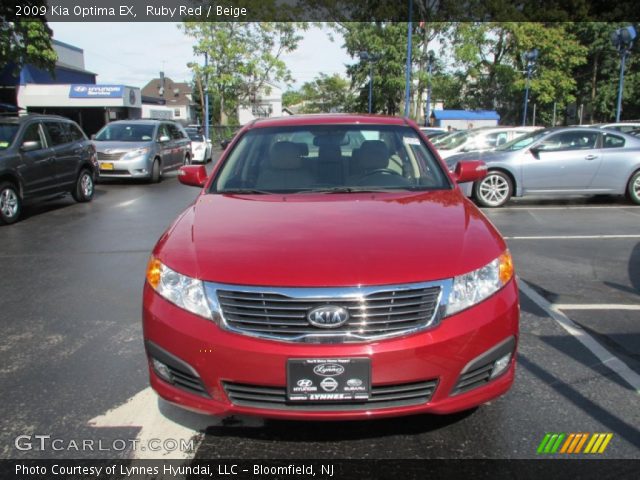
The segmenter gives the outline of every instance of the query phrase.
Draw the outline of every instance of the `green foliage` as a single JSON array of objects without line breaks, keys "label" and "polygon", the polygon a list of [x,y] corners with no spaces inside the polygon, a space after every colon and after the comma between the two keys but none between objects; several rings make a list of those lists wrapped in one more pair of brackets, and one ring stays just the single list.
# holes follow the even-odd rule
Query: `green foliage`
[{"label": "green foliage", "polygon": [[[226,124],[228,115],[234,116],[239,105],[251,103],[260,90],[266,88],[268,82],[291,82],[290,73],[281,57],[285,53],[295,50],[301,37],[297,32],[306,25],[288,22],[184,22],[181,27],[186,34],[194,39],[194,52],[198,55],[208,55],[209,62],[206,68],[203,63],[189,65],[197,76],[201,78],[211,94],[219,98],[220,123]],[[265,2],[263,6],[267,6],[269,2]]]},{"label": "green foliage", "polygon": [[[18,73],[22,65],[29,64],[53,72],[57,58],[57,55],[51,44],[52,31],[45,20],[15,21],[5,21],[4,19],[15,17],[15,7],[4,3],[0,7],[0,71],[10,65],[15,65],[14,73]],[[21,4],[40,5],[44,2],[32,1]]]}]

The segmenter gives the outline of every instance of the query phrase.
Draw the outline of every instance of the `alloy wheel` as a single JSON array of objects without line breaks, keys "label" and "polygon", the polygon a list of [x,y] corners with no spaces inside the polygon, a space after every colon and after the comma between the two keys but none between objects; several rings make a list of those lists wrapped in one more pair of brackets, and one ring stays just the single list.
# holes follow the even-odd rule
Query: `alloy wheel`
[{"label": "alloy wheel", "polygon": [[0,210],[4,216],[8,218],[12,218],[16,216],[19,208],[19,203],[18,198],[16,193],[13,189],[9,188],[5,188],[0,194]]}]

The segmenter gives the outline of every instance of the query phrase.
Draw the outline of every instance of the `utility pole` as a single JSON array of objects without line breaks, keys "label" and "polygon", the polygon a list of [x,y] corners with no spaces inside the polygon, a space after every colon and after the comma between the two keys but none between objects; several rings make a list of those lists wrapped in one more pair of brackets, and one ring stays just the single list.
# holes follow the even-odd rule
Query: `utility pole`
[{"label": "utility pole", "polygon": [[208,54],[209,53],[205,52],[205,139],[209,139],[210,133],[210,124],[209,109],[209,89],[208,66]]},{"label": "utility pole", "polygon": [[405,76],[405,101],[404,116],[409,118],[410,112],[410,99],[411,68],[412,60],[411,62],[412,50],[412,19],[413,1],[409,0],[409,13],[408,26],[407,39],[408,43],[407,48],[407,56]]}]

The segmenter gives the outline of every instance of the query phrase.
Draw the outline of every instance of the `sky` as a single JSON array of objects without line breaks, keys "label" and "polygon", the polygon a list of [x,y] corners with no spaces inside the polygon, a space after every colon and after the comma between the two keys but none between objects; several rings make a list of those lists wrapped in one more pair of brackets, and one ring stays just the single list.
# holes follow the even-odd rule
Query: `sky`
[{"label": "sky", "polygon": [[[186,63],[198,60],[194,57],[192,49],[193,41],[179,30],[177,23],[158,22],[154,23],[141,23],[49,22],[56,39],[83,49],[86,69],[98,74],[97,81],[104,84],[124,84],[132,86],[142,87],[150,80],[157,77],[161,70],[174,81],[190,81],[192,76]],[[338,73],[346,77],[346,64],[355,63],[342,47],[343,42],[341,36],[334,34],[335,40],[329,41],[328,32],[317,27],[313,27],[306,32],[302,32],[304,38],[300,43],[297,50],[283,57],[295,81],[292,88],[298,88],[305,82],[313,80],[320,72],[329,74]]]}]

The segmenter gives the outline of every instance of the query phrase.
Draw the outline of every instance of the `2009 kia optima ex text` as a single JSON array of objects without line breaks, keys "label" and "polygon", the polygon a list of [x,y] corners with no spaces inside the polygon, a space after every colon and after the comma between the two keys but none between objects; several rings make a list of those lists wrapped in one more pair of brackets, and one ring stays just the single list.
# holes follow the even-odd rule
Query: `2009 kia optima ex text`
[{"label": "2009 kia optima ex text", "polygon": [[481,179],[487,170],[482,162],[460,162],[451,175],[414,122],[402,119],[372,116],[322,115],[259,120],[243,128],[224,152],[209,178],[204,166],[184,166],[180,172],[180,182],[204,188],[194,202],[161,237],[149,261],[143,298],[143,326],[152,386],[164,399],[190,409],[217,415],[245,414],[288,419],[360,419],[430,412],[443,414],[469,409],[505,393],[513,383],[518,335],[519,303],[513,263],[502,237],[480,211],[461,193],[456,184]]}]

